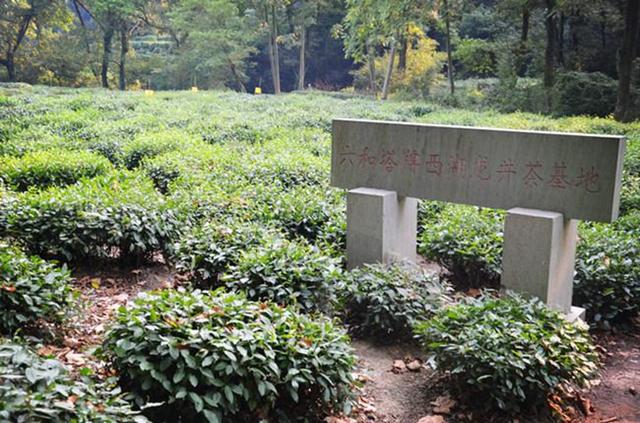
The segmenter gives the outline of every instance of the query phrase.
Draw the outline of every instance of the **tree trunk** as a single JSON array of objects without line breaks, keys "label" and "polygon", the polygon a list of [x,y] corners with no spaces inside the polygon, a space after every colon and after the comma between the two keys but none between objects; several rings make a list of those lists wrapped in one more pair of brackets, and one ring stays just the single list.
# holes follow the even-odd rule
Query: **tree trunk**
[{"label": "tree trunk", "polygon": [[7,70],[7,73],[9,82],[16,82],[15,61],[14,56],[10,51],[7,55],[6,59],[2,60],[0,63],[4,65]]},{"label": "tree trunk", "polygon": [[392,75],[393,71],[393,67],[395,58],[396,46],[395,41],[391,44],[391,48],[389,56],[389,60],[384,81],[382,95],[382,100],[386,100],[389,94]]},{"label": "tree trunk", "polygon": [[403,37],[401,41],[401,47],[399,53],[399,58],[398,69],[399,71],[403,71],[405,70],[407,65],[407,61],[408,47],[409,47],[407,38]]},{"label": "tree trunk", "polygon": [[239,91],[243,93],[247,93],[246,88],[240,77],[240,76],[237,71],[237,69],[235,65],[231,59],[228,59],[228,64],[229,62],[230,69],[238,87]]},{"label": "tree trunk", "polygon": [[521,40],[522,44],[526,44],[528,40],[528,37],[530,25],[530,12],[528,8],[529,7],[524,7],[523,10],[522,14],[521,35]]},{"label": "tree trunk", "polygon": [[367,43],[368,61],[369,77],[369,81],[370,89],[371,93],[375,96],[377,91],[376,84],[376,80],[375,57],[375,52],[369,41]]},{"label": "tree trunk", "polygon": [[281,93],[280,75],[279,54],[279,50],[277,42],[278,30],[277,25],[275,4],[271,8],[271,20],[272,18],[271,26],[270,53],[272,64],[271,68],[272,70],[272,76],[274,88],[274,93],[277,95]]},{"label": "tree trunk", "polygon": [[444,5],[446,12],[445,20],[446,28],[446,40],[447,62],[447,70],[448,78],[450,86],[450,92],[452,96],[455,94],[455,88],[453,72],[452,50],[451,43],[450,20],[448,5],[448,1],[444,0]]},{"label": "tree trunk", "polygon": [[114,30],[112,26],[108,26],[105,30],[103,37],[103,52],[101,72],[101,80],[103,88],[109,88],[108,76],[108,72],[109,64],[111,56],[111,44],[114,33]]},{"label": "tree trunk", "polygon": [[304,90],[305,86],[305,82],[306,62],[305,58],[306,56],[306,45],[307,31],[306,27],[302,24],[301,33],[301,38],[300,43],[301,41],[299,56],[299,69],[298,86],[298,90]]},{"label": "tree trunk", "polygon": [[555,77],[555,66],[557,33],[554,12],[555,0],[546,0],[547,7],[545,20],[546,38],[544,72],[544,86],[548,91],[553,85]]},{"label": "tree trunk", "polygon": [[126,27],[123,26],[120,32],[120,40],[121,42],[119,68],[119,89],[122,91],[126,90],[126,56],[128,52],[128,40]]},{"label": "tree trunk", "polygon": [[566,20],[566,16],[562,12],[559,21],[559,26],[557,42],[557,58],[558,56],[557,62],[560,66],[565,67],[564,48],[564,36]]},{"label": "tree trunk", "polygon": [[636,40],[638,32],[639,5],[640,0],[627,0],[625,10],[625,25],[621,49],[620,48],[618,63],[618,90],[615,114],[615,119],[626,123],[632,119],[632,114],[630,109],[631,101],[631,95],[630,91],[633,62],[636,52]]}]

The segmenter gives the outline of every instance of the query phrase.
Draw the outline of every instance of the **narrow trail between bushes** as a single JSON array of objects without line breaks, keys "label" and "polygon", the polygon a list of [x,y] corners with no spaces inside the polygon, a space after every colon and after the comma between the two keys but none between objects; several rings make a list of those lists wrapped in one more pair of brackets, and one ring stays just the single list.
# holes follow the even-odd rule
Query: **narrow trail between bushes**
[{"label": "narrow trail between bushes", "polygon": [[[416,423],[421,418],[432,413],[432,402],[440,395],[433,385],[434,372],[421,365],[418,369],[410,370],[407,365],[417,360],[421,364],[420,359],[423,355],[418,347],[410,344],[392,345],[379,345],[368,341],[358,340],[353,342],[359,361],[358,374],[364,382],[363,391],[363,397],[360,401],[361,412],[358,421],[373,421],[387,423]],[[400,365],[399,361],[405,365]]]},{"label": "narrow trail between bushes", "polygon": [[615,422],[620,423],[635,423],[640,422],[640,327],[636,326],[632,331],[614,335],[596,336],[599,345],[604,348],[606,357],[603,364],[600,382],[587,396],[593,405],[594,413],[585,420],[589,423]]}]

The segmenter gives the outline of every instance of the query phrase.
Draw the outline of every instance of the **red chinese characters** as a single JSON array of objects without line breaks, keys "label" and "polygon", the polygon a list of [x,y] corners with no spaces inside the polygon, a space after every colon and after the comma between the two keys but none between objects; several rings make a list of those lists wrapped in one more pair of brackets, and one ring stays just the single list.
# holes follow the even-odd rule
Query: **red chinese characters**
[{"label": "red chinese characters", "polygon": [[539,182],[543,181],[543,178],[539,174],[543,166],[540,162],[536,160],[535,162],[527,162],[526,166],[528,170],[526,174],[523,179],[525,186],[530,187],[537,186]]}]

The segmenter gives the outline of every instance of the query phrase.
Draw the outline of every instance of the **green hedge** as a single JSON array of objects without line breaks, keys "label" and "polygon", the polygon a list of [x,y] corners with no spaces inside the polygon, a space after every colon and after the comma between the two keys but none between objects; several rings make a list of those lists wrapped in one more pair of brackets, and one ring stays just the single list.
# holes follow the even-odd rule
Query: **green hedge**
[{"label": "green hedge", "polygon": [[346,334],[326,318],[312,318],[273,304],[248,301],[243,295],[233,293],[165,290],[140,296],[126,308],[121,307],[103,345],[103,352],[120,375],[122,386],[133,393],[138,404],[162,401],[163,405],[157,410],[151,410],[150,416],[167,421],[258,421],[264,419],[271,421],[293,421],[318,419],[330,412],[350,409],[355,360]]},{"label": "green hedge", "polygon": [[21,157],[0,157],[0,178],[10,187],[19,191],[24,191],[31,187],[44,188],[51,186],[60,186],[72,184],[84,177],[92,177],[106,173],[113,168],[108,160],[98,155],[85,151],[46,150],[28,153]]},{"label": "green hedge", "polygon": [[221,279],[222,283],[230,289],[246,292],[250,299],[272,301],[283,305],[297,304],[305,311],[329,311],[335,299],[335,286],[341,275],[340,260],[323,254],[315,247],[299,241],[290,241],[276,237],[242,253],[236,265],[231,267]]},{"label": "green hedge", "polygon": [[27,329],[31,328],[41,321],[56,323],[61,321],[72,302],[70,282],[70,275],[65,267],[60,268],[53,264],[34,256],[29,257],[19,250],[0,243],[0,305],[0,333],[10,334],[19,329]]},{"label": "green hedge", "polygon": [[483,299],[446,308],[440,311],[431,319],[416,325],[416,333],[427,351],[431,353],[438,369],[448,372],[452,380],[451,388],[466,399],[474,402],[483,407],[500,409],[509,412],[525,413],[545,406],[546,396],[562,383],[573,383],[582,386],[595,375],[598,355],[586,328],[567,322],[562,314],[551,310],[538,300],[526,300],[516,295],[500,299]]},{"label": "green hedge", "polygon": [[176,241],[172,250],[172,260],[178,271],[190,273],[191,279],[199,285],[213,286],[217,284],[219,276],[228,270],[230,266],[237,265],[243,251],[258,245],[267,237],[268,228],[263,225],[239,220],[228,219],[216,222],[206,221],[193,227],[185,233]]},{"label": "green hedge", "polygon": [[420,268],[400,263],[395,263],[390,265],[377,264],[364,266],[345,274],[344,281],[340,290],[340,314],[350,331],[361,336],[370,336],[383,342],[399,338],[411,338],[413,325],[418,320],[423,320],[429,317],[448,302],[448,294],[451,288],[445,283],[441,283],[436,276],[428,274]]},{"label": "green hedge", "polygon": [[181,225],[178,217],[163,197],[156,192],[151,181],[137,174],[124,172],[91,179],[82,179],[78,184],[63,188],[52,188],[45,191],[31,192],[0,198],[0,222],[5,225],[0,231],[26,247],[29,251],[41,255],[60,257],[70,261],[77,261],[90,258],[103,258],[116,256],[125,262],[140,262],[151,253],[164,250],[170,246]]},{"label": "green hedge", "polygon": [[0,339],[0,414],[0,420],[8,422],[52,422],[105,423],[144,423],[149,421],[132,409],[130,403],[124,399],[119,389],[113,385],[113,381],[95,382],[88,377],[84,377],[79,381],[74,381],[61,363],[53,359],[40,357],[28,347]]},{"label": "green hedge", "polygon": [[580,227],[580,238],[577,249],[576,272],[574,284],[574,303],[586,308],[590,320],[597,325],[608,328],[613,324],[624,323],[637,315],[640,310],[640,232],[637,227],[640,220],[637,215],[626,217],[615,225],[585,224]]},{"label": "green hedge", "polygon": [[494,210],[467,206],[448,205],[438,212],[438,218],[434,220],[430,219],[426,222],[421,222],[421,234],[418,248],[420,253],[442,265],[448,272],[448,276],[454,285],[459,289],[486,287],[496,287],[499,283],[501,268],[503,236],[503,214]]}]

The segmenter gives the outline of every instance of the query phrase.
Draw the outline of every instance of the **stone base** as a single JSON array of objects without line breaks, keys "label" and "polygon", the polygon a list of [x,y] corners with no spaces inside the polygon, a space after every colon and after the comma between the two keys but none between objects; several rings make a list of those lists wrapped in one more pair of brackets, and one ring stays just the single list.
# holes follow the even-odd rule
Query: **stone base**
[{"label": "stone base", "polygon": [[509,209],[505,221],[501,285],[505,288],[537,297],[553,308],[564,313],[571,313],[575,253],[577,237],[577,221],[567,220],[560,213],[520,208]]},{"label": "stone base", "polygon": [[580,307],[572,306],[570,312],[566,314],[565,315],[566,320],[570,322],[574,322],[578,320],[585,321],[586,313],[586,309]]},{"label": "stone base", "polygon": [[413,198],[400,197],[393,191],[364,188],[349,190],[347,197],[347,265],[350,270],[367,263],[385,263],[395,260],[404,260],[415,261],[416,255],[417,213],[417,200]]}]

